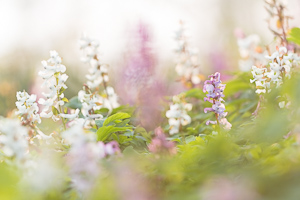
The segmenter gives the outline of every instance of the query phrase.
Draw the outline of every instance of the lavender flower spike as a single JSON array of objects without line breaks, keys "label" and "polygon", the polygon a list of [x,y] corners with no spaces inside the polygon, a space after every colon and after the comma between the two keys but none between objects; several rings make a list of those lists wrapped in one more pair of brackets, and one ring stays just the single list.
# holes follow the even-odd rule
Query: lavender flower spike
[{"label": "lavender flower spike", "polygon": [[216,116],[216,121],[212,121],[208,120],[206,123],[206,125],[212,124],[216,124],[220,125],[226,130],[230,130],[232,125],[228,122],[226,118],[227,112],[223,112],[225,111],[225,105],[221,102],[224,102],[223,97],[225,96],[223,93],[225,86],[220,79],[220,74],[221,73],[217,72],[215,74],[208,76],[211,80],[205,80],[203,88],[203,92],[207,93],[205,98],[204,96],[204,101],[208,101],[213,104],[211,108],[205,108],[204,111],[205,113],[210,112],[214,112]]}]

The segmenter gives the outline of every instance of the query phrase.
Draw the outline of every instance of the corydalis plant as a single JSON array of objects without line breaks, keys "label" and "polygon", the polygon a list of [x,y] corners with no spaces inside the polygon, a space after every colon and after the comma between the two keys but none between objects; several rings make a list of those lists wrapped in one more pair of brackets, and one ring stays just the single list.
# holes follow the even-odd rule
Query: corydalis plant
[{"label": "corydalis plant", "polygon": [[68,88],[65,83],[69,77],[64,72],[66,71],[66,67],[60,63],[63,61],[56,51],[50,51],[50,59],[42,61],[42,66],[43,64],[44,69],[37,74],[44,79],[44,84],[43,82],[42,87],[46,86],[50,93],[42,93],[45,98],[40,98],[38,102],[45,107],[40,114],[41,117],[46,118],[51,118],[55,121],[61,119],[65,128],[65,122],[66,122],[64,118],[73,119],[77,117],[80,111],[77,109],[74,114],[66,114],[67,110],[64,110],[63,107],[64,103],[69,101],[64,96],[64,90]]},{"label": "corydalis plant", "polygon": [[270,92],[273,84],[277,88],[281,86],[279,85],[282,85],[285,78],[290,78],[291,76],[291,69],[293,68],[293,64],[297,65],[300,59],[299,58],[296,53],[288,52],[286,47],[282,47],[278,48],[277,46],[277,50],[270,56],[265,57],[269,60],[269,64],[270,68],[268,69],[267,67],[263,66],[254,66],[252,67],[252,71],[253,79],[249,81],[252,83],[255,82],[257,90],[255,92],[259,94],[269,92]]},{"label": "corydalis plant", "polygon": [[204,111],[205,113],[210,112],[214,112],[216,120],[214,121],[208,120],[205,125],[213,124],[217,124],[215,125],[220,126],[226,130],[230,130],[232,125],[229,123],[225,117],[227,116],[227,112],[225,112],[225,105],[221,102],[224,102],[223,97],[225,96],[223,93],[225,86],[220,79],[220,74],[221,73],[217,72],[215,74],[208,76],[211,80],[205,80],[203,88],[203,92],[207,93],[205,98],[204,96],[204,101],[208,101],[213,104],[211,108],[205,108]]},{"label": "corydalis plant", "polygon": [[192,104],[186,102],[184,98],[184,96],[180,95],[173,97],[173,104],[170,105],[170,111],[169,109],[166,113],[166,117],[169,118],[169,122],[170,128],[169,133],[171,134],[175,134],[180,132],[183,126],[185,126],[191,123],[191,117],[186,113],[191,110],[192,110]]},{"label": "corydalis plant", "polygon": [[188,45],[187,37],[185,32],[184,23],[180,21],[180,29],[176,32],[176,36],[175,38],[178,44],[178,48],[176,49],[177,57],[177,64],[175,69],[177,73],[180,77],[181,81],[186,87],[191,88],[199,84],[200,84],[201,80],[200,67],[198,63],[197,49],[190,48]]},{"label": "corydalis plant", "polygon": [[[79,91],[78,96],[79,101],[82,103],[82,110],[81,108],[82,113],[87,120],[95,119],[104,117],[96,112],[102,108],[106,108],[110,111],[115,108],[119,106],[118,102],[118,98],[114,91],[114,89],[108,85],[109,78],[107,65],[101,63],[99,59],[99,53],[98,49],[99,45],[98,41],[90,39],[85,35],[79,40],[80,47],[83,52],[83,56],[81,60],[85,63],[88,63],[90,66],[89,73],[90,74],[86,75],[87,81],[83,89]],[[100,93],[100,86],[102,85],[104,89],[104,93]]]},{"label": "corydalis plant", "polygon": [[17,95],[17,100],[15,104],[16,104],[17,108],[16,114],[20,116],[20,119],[23,126],[25,126],[29,127],[29,136],[32,138],[48,139],[52,136],[48,136],[43,133],[36,125],[36,123],[41,123],[41,119],[38,113],[39,109],[39,108],[36,102],[36,95],[33,94],[31,95],[24,91],[23,92],[19,91],[18,91],[16,97]]}]

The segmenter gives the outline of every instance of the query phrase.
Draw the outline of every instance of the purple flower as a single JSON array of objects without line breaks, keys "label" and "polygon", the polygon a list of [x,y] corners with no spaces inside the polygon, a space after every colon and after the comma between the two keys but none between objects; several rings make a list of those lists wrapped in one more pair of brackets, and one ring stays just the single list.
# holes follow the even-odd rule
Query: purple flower
[{"label": "purple flower", "polygon": [[119,76],[116,87],[118,93],[123,104],[135,105],[137,108],[137,123],[139,123],[147,130],[153,130],[162,121],[160,103],[165,95],[166,89],[164,81],[160,78],[160,74],[155,74],[157,63],[157,57],[152,46],[152,36],[150,27],[141,21],[134,30],[130,34],[131,38],[127,50],[129,53],[124,56],[126,58],[122,62],[122,67],[120,70]]},{"label": "purple flower", "polygon": [[175,143],[167,140],[165,135],[161,127],[159,127],[155,129],[155,136],[152,140],[148,147],[150,152],[155,153],[164,153],[171,154],[176,154],[176,150]]},{"label": "purple flower", "polygon": [[215,113],[217,118],[216,121],[211,121],[209,119],[206,123],[206,125],[212,124],[216,124],[220,125],[221,124],[224,129],[227,130],[231,129],[231,125],[227,120],[226,118],[227,112],[225,112],[225,105],[221,102],[224,102],[223,97],[225,96],[223,93],[225,88],[225,84],[222,84],[222,82],[220,79],[220,74],[221,73],[217,72],[215,74],[208,76],[211,80],[205,80],[203,88],[203,92],[207,92],[206,97],[204,97],[204,101],[208,101],[213,104],[211,108],[206,108],[204,109],[204,113],[210,112],[214,112]]}]

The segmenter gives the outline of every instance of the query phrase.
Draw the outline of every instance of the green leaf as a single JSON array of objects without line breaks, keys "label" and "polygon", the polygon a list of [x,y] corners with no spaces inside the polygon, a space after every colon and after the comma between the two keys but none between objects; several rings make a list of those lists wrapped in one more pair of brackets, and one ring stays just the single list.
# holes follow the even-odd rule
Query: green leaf
[{"label": "green leaf", "polygon": [[99,128],[96,133],[98,137],[98,140],[101,141],[105,141],[109,138],[112,133],[120,131],[124,131],[128,130],[128,127],[120,127],[108,126],[104,126],[100,128]]},{"label": "green leaf", "polygon": [[117,120],[120,120],[132,117],[129,115],[130,114],[119,112],[121,113],[117,113],[113,115],[112,115],[105,120],[103,124],[103,126],[106,126],[111,123]]},{"label": "green leaf", "polygon": [[107,115],[109,111],[109,109],[107,108],[102,108],[100,109],[95,111],[95,114]]},{"label": "green leaf", "polygon": [[142,127],[138,126],[138,128],[137,126],[134,132],[137,134],[141,134],[149,143],[151,140],[152,139],[150,134]]},{"label": "green leaf", "polygon": [[132,115],[135,109],[135,108],[129,105],[122,105],[114,109],[113,110],[111,114],[112,114],[112,115],[117,113],[120,112],[125,112],[129,114],[130,115]]},{"label": "green leaf", "polygon": [[294,27],[296,28],[291,29],[291,31],[288,38],[287,39],[287,40],[295,43],[299,45],[300,45],[300,28]]},{"label": "green leaf", "polygon": [[[116,123],[116,127],[123,127],[127,125],[128,125],[128,124],[130,121],[130,119],[126,119],[118,123]],[[116,121],[118,121],[117,119]]]},{"label": "green leaf", "polygon": [[79,100],[77,96],[75,96],[71,98],[68,102],[68,103],[65,104],[66,107],[73,109],[81,109],[82,105],[82,104]]},{"label": "green leaf", "polygon": [[188,136],[185,138],[187,144],[193,141],[196,141],[196,137],[192,135]]},{"label": "green leaf", "polygon": [[98,128],[102,127],[104,122],[106,118],[98,120],[95,120],[95,122]]},{"label": "green leaf", "polygon": [[194,89],[191,89],[185,92],[185,97],[192,97],[200,99],[203,99],[205,95],[201,89],[197,88],[192,88]]},{"label": "green leaf", "polygon": [[63,100],[63,101],[67,103],[68,102],[70,101],[65,97],[61,99]]},{"label": "green leaf", "polygon": [[54,115],[58,115],[59,113],[58,109],[56,107],[52,106],[52,111]]}]

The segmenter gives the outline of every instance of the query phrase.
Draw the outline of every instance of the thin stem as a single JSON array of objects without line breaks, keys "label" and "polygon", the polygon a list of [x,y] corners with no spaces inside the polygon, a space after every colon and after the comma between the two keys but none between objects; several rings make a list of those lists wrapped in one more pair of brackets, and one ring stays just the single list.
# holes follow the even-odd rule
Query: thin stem
[{"label": "thin stem", "polygon": [[[64,120],[62,116],[61,118],[63,125],[65,131],[66,129],[66,125]],[[61,100],[59,96],[59,92],[57,89],[57,96],[58,102]],[[59,112],[62,113],[63,113],[62,108],[61,104],[60,106],[59,104]],[[58,84],[58,78],[56,78],[57,86]]]},{"label": "thin stem", "polygon": [[256,110],[251,114],[254,115],[256,117],[258,114],[258,112],[260,108],[260,106],[263,100],[263,96],[262,95],[258,96],[260,97],[257,105]]},{"label": "thin stem", "polygon": [[[182,126],[180,122],[179,131],[180,132],[182,136],[182,140],[183,144],[186,144],[185,136],[183,132],[182,131]],[[179,121],[181,121],[180,118]]]}]

